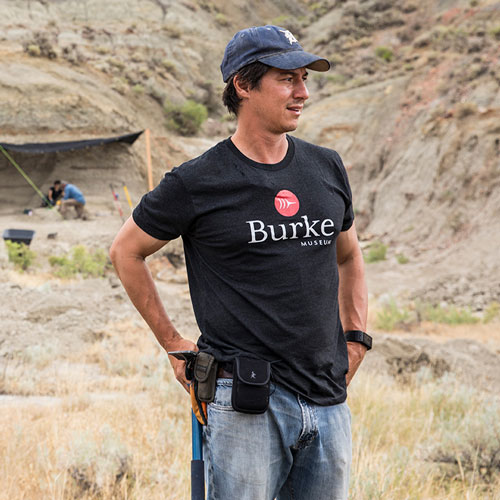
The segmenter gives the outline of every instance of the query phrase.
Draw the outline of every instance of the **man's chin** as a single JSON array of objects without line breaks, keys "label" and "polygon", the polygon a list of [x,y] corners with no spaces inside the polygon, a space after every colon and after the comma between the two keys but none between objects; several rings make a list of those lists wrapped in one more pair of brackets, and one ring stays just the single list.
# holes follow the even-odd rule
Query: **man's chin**
[{"label": "man's chin", "polygon": [[286,133],[291,132],[297,129],[298,125],[298,120],[293,123],[290,123],[283,125],[282,129],[282,133]]},{"label": "man's chin", "polygon": [[289,121],[278,123],[276,123],[274,128],[270,130],[273,134],[282,134],[294,131],[297,128],[298,124],[298,118],[297,120]]}]

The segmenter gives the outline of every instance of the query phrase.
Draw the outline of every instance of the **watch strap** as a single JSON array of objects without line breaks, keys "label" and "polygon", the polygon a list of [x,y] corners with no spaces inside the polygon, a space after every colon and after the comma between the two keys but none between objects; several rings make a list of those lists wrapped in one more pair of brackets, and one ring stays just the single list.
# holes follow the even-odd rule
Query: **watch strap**
[{"label": "watch strap", "polygon": [[357,342],[363,344],[369,351],[372,347],[372,337],[366,333],[360,330],[350,330],[345,332],[346,341],[351,342]]}]

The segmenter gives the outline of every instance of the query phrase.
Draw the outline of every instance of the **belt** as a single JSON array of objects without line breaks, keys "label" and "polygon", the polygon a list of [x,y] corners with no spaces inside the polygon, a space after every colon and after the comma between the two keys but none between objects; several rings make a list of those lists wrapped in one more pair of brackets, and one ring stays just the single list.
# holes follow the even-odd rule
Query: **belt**
[{"label": "belt", "polygon": [[217,374],[217,378],[225,378],[232,379],[233,377],[233,363],[231,362],[227,362],[223,363],[220,363],[218,369]]}]

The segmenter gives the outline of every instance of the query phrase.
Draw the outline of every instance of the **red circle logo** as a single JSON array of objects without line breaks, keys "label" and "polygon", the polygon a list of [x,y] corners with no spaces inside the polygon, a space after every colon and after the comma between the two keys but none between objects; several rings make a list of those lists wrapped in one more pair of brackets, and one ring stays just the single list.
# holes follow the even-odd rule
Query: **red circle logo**
[{"label": "red circle logo", "polygon": [[275,196],[275,207],[278,212],[282,215],[288,217],[294,216],[298,212],[300,205],[297,197],[291,192],[287,190],[282,190]]}]

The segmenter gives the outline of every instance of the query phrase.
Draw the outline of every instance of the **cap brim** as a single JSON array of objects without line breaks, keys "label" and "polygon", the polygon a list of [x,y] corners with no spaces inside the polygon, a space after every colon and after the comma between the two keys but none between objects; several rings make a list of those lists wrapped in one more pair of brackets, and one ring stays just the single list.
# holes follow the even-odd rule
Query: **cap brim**
[{"label": "cap brim", "polygon": [[302,50],[295,50],[266,56],[258,59],[261,63],[280,69],[296,69],[304,67],[316,71],[324,72],[329,70],[331,65],[328,60],[309,53]]}]

